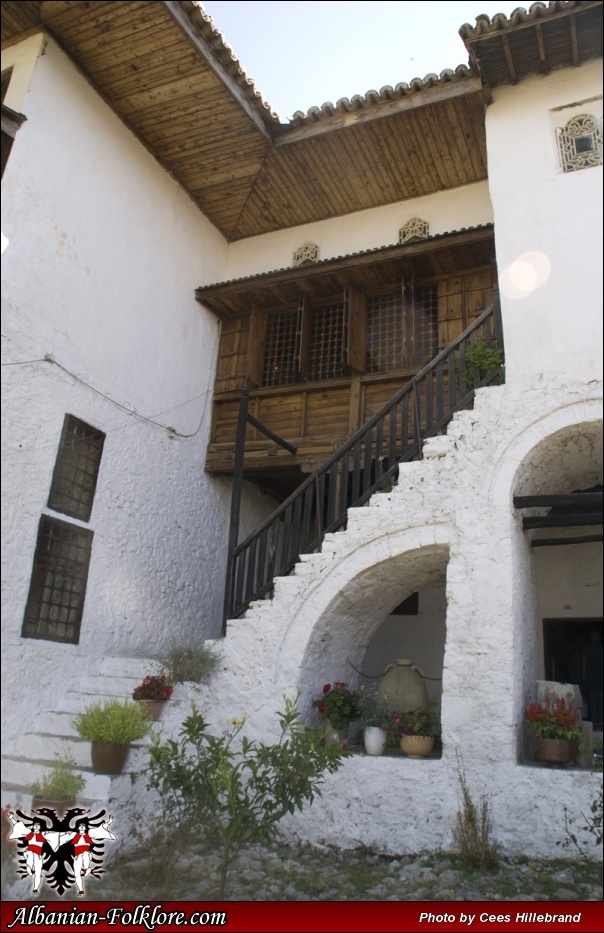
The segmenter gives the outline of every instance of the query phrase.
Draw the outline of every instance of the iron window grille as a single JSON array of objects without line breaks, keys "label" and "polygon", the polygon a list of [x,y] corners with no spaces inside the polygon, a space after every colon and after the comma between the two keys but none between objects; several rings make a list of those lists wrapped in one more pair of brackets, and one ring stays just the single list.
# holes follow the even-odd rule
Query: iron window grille
[{"label": "iron window grille", "polygon": [[103,432],[88,425],[72,415],[67,414],[65,418],[48,500],[48,507],[54,510],[86,522],[90,520],[105,436]]},{"label": "iron window grille", "polygon": [[43,514],[40,519],[29,592],[22,629],[22,637],[42,639],[75,644],[79,642],[80,630],[93,537],[93,531]]}]

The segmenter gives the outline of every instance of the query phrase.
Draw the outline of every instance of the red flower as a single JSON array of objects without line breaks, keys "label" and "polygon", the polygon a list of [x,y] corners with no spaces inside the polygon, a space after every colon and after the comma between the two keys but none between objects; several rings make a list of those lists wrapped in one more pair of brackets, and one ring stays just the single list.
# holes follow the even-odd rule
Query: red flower
[{"label": "red flower", "polygon": [[325,684],[323,688],[323,694],[327,694],[331,689],[331,684]]}]

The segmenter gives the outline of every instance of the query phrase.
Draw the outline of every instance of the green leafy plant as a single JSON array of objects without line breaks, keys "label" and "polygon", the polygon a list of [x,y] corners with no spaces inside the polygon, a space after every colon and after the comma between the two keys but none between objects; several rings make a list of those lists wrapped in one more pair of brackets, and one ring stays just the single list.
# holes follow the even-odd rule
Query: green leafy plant
[{"label": "green leafy plant", "polygon": [[374,684],[368,685],[363,683],[358,692],[357,699],[356,716],[361,728],[376,727],[387,733],[392,717],[392,711],[379,699],[377,686]]},{"label": "green leafy plant", "polygon": [[199,683],[207,683],[218,667],[220,658],[216,648],[213,644],[195,646],[191,645],[183,646],[179,645],[173,646],[161,663],[167,677],[174,683],[194,682]]},{"label": "green leafy plant", "polygon": [[139,703],[115,699],[107,701],[103,704],[97,703],[86,708],[84,712],[77,715],[73,721],[73,726],[81,737],[90,742],[101,742],[125,745],[143,738],[149,731],[152,721]]},{"label": "green leafy plant", "polygon": [[391,713],[390,730],[398,739],[407,735],[428,736],[438,735],[440,728],[436,696],[430,696],[427,707],[419,707],[411,710]]},{"label": "green leafy plant", "polygon": [[499,847],[492,839],[492,823],[489,804],[487,798],[482,796],[478,806],[474,801],[468,786],[462,761],[458,758],[458,779],[461,795],[461,806],[457,813],[455,826],[453,832],[454,843],[458,854],[467,868],[493,871],[497,869],[499,862]]},{"label": "green leafy plant", "polygon": [[574,739],[581,737],[581,731],[579,715],[575,708],[567,705],[565,699],[560,697],[553,700],[548,695],[543,703],[533,702],[524,712],[524,716],[528,729],[540,738],[567,739]]},{"label": "green leafy plant", "polygon": [[32,796],[42,797],[48,800],[74,800],[81,792],[85,785],[85,779],[83,774],[74,770],[76,763],[73,759],[55,754],[56,762],[44,772],[40,779],[31,784],[30,789]]},{"label": "green leafy plant", "polygon": [[463,381],[468,388],[474,386],[474,382],[475,372],[478,371],[479,378],[482,379],[493,370],[501,367],[503,363],[503,351],[495,345],[491,346],[484,340],[480,340],[472,347],[466,351],[465,358],[465,368],[463,372]]},{"label": "green leafy plant", "polygon": [[[568,814],[568,808],[564,806],[565,838],[555,844],[567,848],[574,847],[585,862],[590,860],[586,844],[583,840],[591,835],[594,846],[603,846],[603,819],[604,795],[601,783],[590,805],[590,811],[588,815],[582,813],[582,824]],[[582,840],[579,834],[583,836]]]},{"label": "green leafy plant", "polygon": [[342,746],[322,746],[320,732],[302,725],[295,700],[285,698],[285,712],[278,713],[281,729],[280,741],[271,745],[251,741],[240,735],[246,719],[234,721],[230,729],[218,736],[209,735],[207,724],[194,705],[181,730],[179,740],[162,741],[156,736],[149,747],[148,788],[156,790],[161,796],[164,822],[178,832],[188,825],[197,833],[203,828],[204,839],[218,847],[220,859],[220,898],[224,900],[229,867],[244,845],[270,838],[284,815],[299,810],[321,793],[322,774],[335,772],[341,766]]},{"label": "green leafy plant", "polygon": [[148,700],[162,702],[169,700],[173,692],[173,686],[167,674],[149,675],[144,678],[141,684],[134,689],[131,697],[135,700]]},{"label": "green leafy plant", "polygon": [[348,684],[337,681],[333,684],[325,684],[321,695],[313,701],[313,705],[318,711],[320,717],[329,720],[333,729],[338,730],[345,729],[352,720],[356,718],[358,703],[358,693],[348,690]]}]

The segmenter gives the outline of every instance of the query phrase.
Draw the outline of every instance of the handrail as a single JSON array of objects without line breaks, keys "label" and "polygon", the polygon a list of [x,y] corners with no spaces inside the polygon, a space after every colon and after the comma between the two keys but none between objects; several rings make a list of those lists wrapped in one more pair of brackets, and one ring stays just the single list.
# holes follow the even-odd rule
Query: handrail
[{"label": "handrail", "polygon": [[476,389],[499,381],[502,370],[501,363],[488,373],[474,372],[473,386],[466,385],[466,352],[480,341],[503,350],[503,338],[498,297],[495,291],[493,303],[454,341],[427,364],[293,492],[257,529],[229,552],[223,635],[226,629],[226,620],[241,615],[253,600],[262,598],[273,588],[274,578],[289,573],[302,553],[311,553],[320,547],[325,535],[342,527],[346,523],[348,508],[363,505],[377,489],[393,486],[400,463],[420,458],[424,440],[441,432],[456,412],[472,404]]}]

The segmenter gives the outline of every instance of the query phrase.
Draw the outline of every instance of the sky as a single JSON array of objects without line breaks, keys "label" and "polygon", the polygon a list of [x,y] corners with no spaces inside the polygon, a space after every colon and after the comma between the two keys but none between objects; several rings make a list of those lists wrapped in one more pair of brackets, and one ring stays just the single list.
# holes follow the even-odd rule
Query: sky
[{"label": "sky", "polygon": [[476,0],[460,2],[411,2],[404,0],[364,2],[360,0],[303,0],[269,0],[265,3],[248,0],[201,0],[204,11],[211,16],[249,78],[253,78],[257,89],[285,123],[298,111],[306,112],[310,107],[352,96],[413,79],[468,63],[468,56],[458,32],[461,24],[470,23],[473,27],[477,15],[484,13],[491,17],[500,12],[509,16],[519,3]]}]

